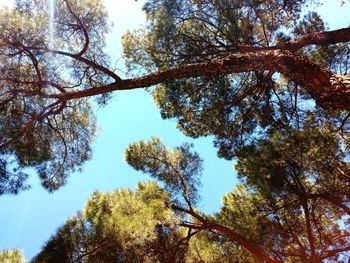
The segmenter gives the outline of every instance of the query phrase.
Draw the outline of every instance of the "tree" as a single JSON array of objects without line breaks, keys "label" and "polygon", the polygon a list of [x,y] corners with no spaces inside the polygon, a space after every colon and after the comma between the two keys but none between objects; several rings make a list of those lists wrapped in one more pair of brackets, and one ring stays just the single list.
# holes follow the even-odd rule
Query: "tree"
[{"label": "tree", "polygon": [[1,251],[0,252],[0,262],[7,263],[25,263],[25,260],[22,253],[19,249],[15,249],[11,250],[6,249]]},{"label": "tree", "polygon": [[[274,249],[281,250],[277,252],[283,260],[289,257],[295,262],[321,262],[325,259],[340,261],[340,252],[349,251],[349,235],[347,218],[350,212],[348,202],[350,196],[349,187],[349,163],[346,159],[338,137],[324,132],[311,121],[309,120],[303,131],[275,132],[269,140],[263,140],[242,150],[238,156],[237,171],[248,187],[261,195],[265,204],[260,204],[260,210],[267,214],[276,225],[274,226],[275,232],[281,232]],[[343,222],[345,229],[339,226],[339,222]]]},{"label": "tree", "polygon": [[[231,240],[233,247],[243,248],[249,255],[243,255],[242,262],[246,262],[253,256],[260,261],[273,262],[321,262],[326,259],[339,260],[342,252],[350,251],[349,243],[350,235],[346,218],[349,214],[349,182],[348,171],[349,165],[344,156],[338,140],[323,132],[310,121],[309,127],[304,131],[292,131],[287,135],[275,134],[269,139],[243,149],[238,157],[237,169],[244,185],[238,185],[236,189],[223,198],[223,207],[219,214],[208,216],[194,207],[195,198],[189,198],[191,193],[197,193],[198,179],[200,163],[197,155],[182,147],[169,152],[157,139],[130,145],[126,152],[126,160],[136,169],[147,173],[164,183],[166,189],[179,189],[175,192],[180,192],[183,203],[178,201],[178,195],[174,195],[172,209],[189,215],[179,225],[194,230],[214,232],[222,238]],[[338,223],[343,221],[345,229]]]},{"label": "tree", "polygon": [[[221,157],[232,159],[241,148],[277,130],[291,128],[302,129],[308,115],[314,115],[320,123],[343,135],[346,144],[349,127],[349,69],[348,65],[350,28],[328,31],[320,17],[314,12],[308,12],[304,18],[301,13],[311,1],[268,0],[262,1],[148,0],[144,7],[148,23],[146,27],[134,32],[128,32],[123,39],[125,59],[131,73],[137,74],[131,79],[120,79],[103,51],[104,36],[108,29],[106,13],[100,1],[80,0],[55,0],[54,21],[47,14],[47,1],[19,0],[13,10],[2,10],[0,28],[1,82],[1,170],[0,193],[14,193],[25,187],[25,175],[21,168],[30,166],[36,168],[44,186],[52,191],[64,183],[68,174],[82,165],[90,156],[90,145],[94,132],[94,120],[88,98],[95,95],[100,103],[105,103],[112,91],[144,88],[156,85],[152,92],[164,118],[176,118],[180,129],[186,134],[193,137],[213,135]],[[54,27],[47,27],[53,22]]]},{"label": "tree", "polygon": [[121,189],[111,193],[94,193],[87,203],[83,211],[65,223],[45,245],[40,253],[32,261],[36,263],[67,262],[149,262],[183,262],[183,255],[186,251],[186,233],[178,229],[174,212],[168,206],[170,200],[168,195],[156,182],[141,182],[135,191],[127,189]]},{"label": "tree", "polygon": [[[140,183],[136,191],[120,190],[110,193],[95,193],[87,203],[83,212],[65,223],[47,243],[33,262],[130,262],[184,262],[339,262],[344,257],[349,256],[349,245],[350,237],[348,217],[349,178],[340,173],[337,177],[330,178],[327,174],[332,168],[337,169],[332,161],[325,163],[323,159],[315,162],[305,156],[321,151],[327,159],[339,152],[337,140],[329,140],[313,126],[313,132],[296,132],[291,136],[274,135],[271,139],[260,143],[258,147],[251,146],[238,159],[237,168],[243,182],[223,197],[223,205],[220,211],[212,215],[208,215],[196,207],[199,196],[199,178],[201,171],[201,159],[185,144],[170,151],[159,139],[155,138],[147,142],[143,141],[129,145],[125,155],[127,162],[136,169],[149,174],[160,183]],[[295,142],[306,136],[305,145]],[[285,151],[266,149],[271,148],[286,147]],[[278,175],[272,161],[280,165]],[[304,147],[309,150],[305,151],[295,149]],[[308,147],[317,142],[318,147]],[[260,154],[251,153],[255,150]]]},{"label": "tree", "polygon": [[184,145],[171,151],[166,148],[157,138],[153,138],[151,141],[147,142],[142,141],[128,146],[125,154],[127,162],[136,169],[148,173],[156,179],[164,183],[165,187],[169,193],[172,200],[172,209],[183,214],[187,215],[179,225],[189,229],[189,231],[198,230],[196,231],[204,230],[217,231],[222,235],[227,236],[261,260],[266,260],[274,262],[274,260],[260,251],[252,243],[239,233],[231,230],[223,225],[219,225],[194,207],[198,197],[198,178],[201,172],[201,161],[198,155],[190,151],[189,145]]},{"label": "tree", "polygon": [[94,193],[87,203],[83,211],[68,221],[61,227],[57,231],[44,246],[42,251],[32,260],[36,263],[67,262],[196,262],[202,261],[207,262],[230,262],[238,256],[235,246],[224,240],[219,241],[217,236],[184,226],[189,223],[189,214],[182,212],[183,207],[189,207],[194,212],[192,207],[197,199],[197,180],[190,176],[200,172],[201,161],[196,153],[190,153],[188,144],[169,151],[158,139],[154,138],[149,142],[142,142],[131,145],[126,152],[126,159],[136,168],[150,173],[164,183],[165,191],[156,182],[140,183],[135,191],[127,189],[121,189],[111,193]]}]

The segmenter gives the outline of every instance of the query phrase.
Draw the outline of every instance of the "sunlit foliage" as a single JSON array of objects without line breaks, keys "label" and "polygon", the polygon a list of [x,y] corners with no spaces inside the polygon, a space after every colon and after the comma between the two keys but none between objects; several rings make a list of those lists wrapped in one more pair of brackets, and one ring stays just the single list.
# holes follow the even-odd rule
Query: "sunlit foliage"
[{"label": "sunlit foliage", "polygon": [[0,251],[0,262],[7,263],[24,263],[26,262],[22,253],[19,249],[14,249],[12,250],[7,249]]},{"label": "sunlit foliage", "polygon": [[[317,1],[225,1],[184,0],[168,1],[149,0],[144,7],[148,22],[146,28],[126,33],[123,40],[125,58],[130,72],[151,71],[183,66],[192,63],[204,63],[216,59],[225,59],[230,54],[241,54],[256,53],[276,49],[287,50],[292,49],[293,42],[289,42],[304,36],[309,33],[327,30],[325,24],[316,12],[306,12],[311,8],[306,5],[317,6]],[[334,113],[316,106],[310,93],[300,81],[295,81],[290,77],[275,71],[267,70],[241,70],[246,72],[227,74],[211,74],[166,82],[157,86],[152,92],[154,98],[161,111],[163,118],[173,118],[177,120],[178,128],[187,135],[193,137],[215,135],[214,145],[219,148],[219,156],[228,159],[234,158],[237,150],[257,139],[262,138],[271,132],[290,127],[297,129],[302,128],[305,119],[311,113],[324,120],[332,120],[335,127],[340,127],[348,133],[347,111]],[[307,45],[294,52],[295,56],[303,56],[323,67],[339,74],[349,74],[349,43],[341,43],[336,45]],[[305,82],[314,77],[305,75]],[[342,125],[344,118],[347,122]]]},{"label": "sunlit foliage", "polygon": [[[136,169],[147,173],[161,183],[140,183],[135,191],[124,189],[109,193],[94,193],[86,205],[82,213],[66,222],[48,242],[34,262],[54,262],[57,258],[64,262],[75,262],[78,258],[85,262],[265,262],[321,262],[325,260],[340,260],[348,254],[350,237],[348,217],[350,213],[347,203],[350,195],[349,178],[342,173],[348,164],[345,160],[333,162],[332,158],[342,159],[339,141],[322,132],[318,127],[310,126],[307,132],[291,131],[289,135],[275,134],[268,140],[262,141],[241,151],[236,166],[242,182],[223,197],[221,211],[211,215],[197,208],[198,197],[199,173],[201,169],[201,162],[197,154],[191,151],[186,145],[170,150],[157,138],[132,144],[126,150],[126,161]],[[317,159],[308,155],[322,156],[326,159]]]},{"label": "sunlit foliage", "polygon": [[90,147],[95,130],[95,123],[91,103],[87,98],[93,96],[102,104],[107,103],[111,91],[157,86],[150,89],[163,117],[176,119],[179,129],[191,137],[214,135],[214,143],[218,150],[219,156],[228,159],[235,158],[240,149],[281,129],[303,129],[305,121],[311,114],[323,124],[329,122],[337,133],[342,133],[343,144],[347,144],[349,128],[348,118],[349,54],[349,29],[328,32],[326,25],[318,14],[309,10],[317,6],[317,1],[270,0],[266,1],[149,0],[143,5],[147,20],[146,25],[138,30],[126,33],[123,38],[124,57],[131,79],[121,79],[103,49],[105,45],[105,35],[109,30],[106,11],[100,0],[56,0],[50,10],[49,1],[27,0],[17,0],[13,8],[0,10],[0,151],[1,167],[0,193],[15,193],[27,188],[25,168],[32,167],[36,169],[45,188],[51,191],[65,183],[68,175],[81,167],[90,156]]}]

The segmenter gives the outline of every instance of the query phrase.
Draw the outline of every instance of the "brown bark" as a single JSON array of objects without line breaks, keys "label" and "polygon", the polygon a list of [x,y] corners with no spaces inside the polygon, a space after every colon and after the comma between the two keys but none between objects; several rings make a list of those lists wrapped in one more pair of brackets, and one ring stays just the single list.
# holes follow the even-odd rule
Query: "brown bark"
[{"label": "brown bark", "polygon": [[335,44],[343,42],[349,42],[350,40],[350,28],[343,28],[338,30],[319,32],[313,32],[296,39],[289,42],[285,45],[289,50],[296,50],[304,47],[310,45],[326,45]]},{"label": "brown bark", "polygon": [[[321,260],[326,259],[335,255],[338,253],[349,251],[350,251],[350,246],[347,246],[345,247],[332,250],[326,251],[325,256],[321,257]],[[350,258],[349,259],[350,261]]]},{"label": "brown bark", "polygon": [[161,83],[184,78],[206,76],[210,76],[259,70],[267,70],[281,73],[304,87],[316,101],[318,105],[324,108],[335,110],[350,110],[350,75],[343,76],[334,74],[328,70],[324,69],[304,58],[296,55],[288,50],[261,50],[263,51],[239,53],[230,53],[226,57],[205,62],[186,65],[180,67],[162,71],[137,78],[117,81],[108,85],[81,91],[69,92],[62,94],[54,94],[50,97],[65,99],[69,100],[97,95],[118,90],[125,90],[149,87]]},{"label": "brown bark", "polygon": [[[281,73],[302,86],[315,100],[318,105],[326,109],[335,110],[350,110],[350,75],[338,75],[310,61],[306,58],[295,54],[294,52],[304,47],[311,45],[327,45],[348,42],[350,41],[350,28],[344,28],[339,30],[310,33],[286,43],[269,47],[263,47],[241,44],[235,44],[226,47],[226,51],[218,51],[219,58],[209,60],[205,62],[189,64],[178,67],[156,72],[145,76],[122,80],[119,76],[109,69],[82,56],[89,45],[88,36],[85,36],[85,44],[81,52],[74,54],[65,51],[57,50],[51,50],[40,47],[28,46],[24,46],[20,43],[14,43],[6,42],[7,45],[14,46],[32,55],[36,52],[49,52],[58,56],[68,57],[74,60],[77,60],[111,77],[114,82],[104,86],[95,87],[85,90],[77,90],[70,92],[63,87],[60,87],[68,92],[57,91],[59,93],[41,94],[40,96],[65,100],[75,99],[92,96],[114,91],[149,87],[157,84],[184,78],[207,76],[214,76],[226,74],[260,70],[267,70],[271,72],[277,72]],[[41,79],[41,73],[37,67],[37,74],[39,79],[38,83],[45,81]],[[36,64],[35,57],[32,57],[34,68]],[[55,88],[61,84],[55,83]],[[14,83],[19,83],[19,81],[14,81]]]},{"label": "brown bark", "polygon": [[346,213],[349,215],[350,215],[350,207],[349,207],[342,202],[344,201],[339,198],[332,196],[329,194],[311,194],[313,195],[309,195],[308,198],[316,200],[319,198],[320,199],[322,199],[340,208]]},{"label": "brown bark", "polygon": [[309,208],[308,204],[306,200],[303,200],[303,202],[302,206],[304,211],[306,227],[307,236],[310,247],[311,253],[311,261],[315,261],[316,257],[316,254],[314,242],[314,238],[313,236],[311,222]]},{"label": "brown bark", "polygon": [[272,257],[264,254],[259,251],[249,242],[248,242],[242,237],[235,233],[235,232],[224,226],[216,224],[209,224],[207,229],[214,230],[215,230],[228,237],[235,241],[250,252],[256,257],[263,262],[271,263],[275,263],[280,262]]},{"label": "brown bark", "polygon": [[283,44],[267,47],[260,47],[242,44],[235,44],[229,47],[233,50],[240,52],[248,52],[266,50],[284,50],[295,51],[304,47],[311,45],[328,45],[340,43],[349,42],[350,40],[350,28],[343,28],[337,30],[329,31],[313,32],[292,40]]},{"label": "brown bark", "polygon": [[[236,242],[241,246],[251,253],[258,259],[262,262],[271,263],[276,263],[281,262],[272,257],[261,252],[256,246],[246,239],[237,233],[226,227],[209,221],[204,218],[193,210],[189,210],[182,207],[176,205],[172,205],[172,208],[175,210],[184,212],[190,215],[200,222],[201,222],[199,229],[215,231],[227,237]],[[196,226],[191,224],[182,224],[184,226],[192,228],[196,228]]]}]

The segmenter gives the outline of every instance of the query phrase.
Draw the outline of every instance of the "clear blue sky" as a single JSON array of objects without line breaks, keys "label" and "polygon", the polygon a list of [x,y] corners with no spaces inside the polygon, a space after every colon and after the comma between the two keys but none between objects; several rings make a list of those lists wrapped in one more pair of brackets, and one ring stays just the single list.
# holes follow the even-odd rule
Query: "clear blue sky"
[{"label": "clear blue sky", "polygon": [[[83,166],[83,172],[71,175],[66,186],[51,194],[44,191],[35,176],[31,177],[32,189],[15,196],[0,196],[0,250],[7,248],[21,248],[24,252],[26,257],[30,258],[36,254],[44,243],[67,218],[72,216],[81,208],[94,190],[109,191],[123,187],[135,188],[138,181],[150,179],[148,177],[135,171],[127,165],[123,159],[123,153],[128,144],[138,141],[142,139],[146,140],[153,136],[160,137],[169,147],[174,147],[184,142],[193,142],[196,150],[205,161],[204,168],[201,208],[208,212],[213,212],[219,210],[221,196],[232,189],[237,181],[233,169],[234,162],[219,160],[216,156],[216,151],[212,145],[212,138],[205,138],[193,140],[182,135],[175,127],[175,122],[161,119],[159,112],[148,93],[142,90],[126,91],[117,93],[107,106],[96,111],[99,128],[98,135],[93,144],[93,158]],[[122,62],[120,58],[121,48],[120,40],[121,34],[128,29],[136,28],[145,21],[141,8],[143,1],[136,2],[132,0],[104,0],[110,19],[113,24],[112,31],[107,38],[107,51],[114,60],[118,60],[119,68],[123,69]],[[340,1],[336,0],[324,1],[324,6],[320,8],[320,12],[333,29],[348,26],[349,22],[350,6],[346,5],[340,8]],[[0,6],[11,1],[8,0],[0,0]]]}]

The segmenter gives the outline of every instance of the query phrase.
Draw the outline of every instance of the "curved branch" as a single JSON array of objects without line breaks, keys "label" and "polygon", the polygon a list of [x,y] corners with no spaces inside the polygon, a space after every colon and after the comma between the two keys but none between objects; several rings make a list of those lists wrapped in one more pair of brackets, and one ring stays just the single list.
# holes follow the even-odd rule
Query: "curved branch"
[{"label": "curved branch", "polygon": [[342,248],[326,251],[326,255],[322,257],[321,256],[321,260],[331,257],[339,253],[344,252],[350,251],[350,246],[347,246]]},{"label": "curved branch", "polygon": [[315,100],[317,104],[324,108],[350,110],[350,76],[345,75],[343,76],[337,75],[302,57],[298,56],[287,50],[263,50],[265,51],[241,53],[228,53],[224,58],[216,59],[204,62],[190,64],[158,72],[132,79],[121,80],[104,86],[63,94],[52,95],[52,97],[58,98],[63,97],[68,100],[97,95],[118,90],[127,90],[139,88],[144,88],[161,83],[167,82],[178,79],[236,73],[259,70],[268,70],[274,72],[280,72],[292,80],[304,87]]},{"label": "curved branch", "polygon": [[350,27],[337,30],[311,33],[288,43],[278,46],[266,47],[244,46],[238,45],[227,51],[220,54],[221,58],[213,59],[205,62],[188,64],[136,78],[123,80],[111,70],[77,54],[73,54],[68,52],[43,48],[31,47],[25,47],[28,49],[38,50],[72,58],[92,67],[100,71],[113,78],[116,81],[107,85],[84,90],[76,91],[64,94],[53,94],[52,97],[56,98],[75,99],[97,95],[117,90],[126,90],[138,88],[144,88],[161,83],[183,78],[210,76],[259,70],[267,70],[282,73],[290,79],[304,87],[315,100],[318,105],[326,109],[339,110],[350,110],[350,76],[346,75],[337,75],[304,58],[293,53],[295,50],[311,44],[331,44],[350,41]]},{"label": "curved branch", "polygon": [[80,52],[75,55],[79,56],[82,56],[87,50],[89,46],[90,41],[88,33],[84,25],[79,17],[75,14],[71,8],[71,7],[68,1],[66,0],[63,1],[66,3],[68,11],[69,11],[74,18],[75,19],[76,19],[84,35],[85,41],[84,45]]},{"label": "curved branch", "polygon": [[29,49],[36,50],[40,50],[40,51],[62,56],[69,57],[81,62],[94,68],[102,72],[111,77],[115,80],[117,81],[121,81],[122,79],[116,74],[112,71],[107,68],[96,63],[88,59],[83,57],[78,54],[73,54],[68,52],[39,47],[26,47]]},{"label": "curved branch", "polygon": [[264,47],[235,43],[232,45],[226,47],[230,49],[228,50],[239,52],[253,52],[271,50],[288,50],[293,52],[307,46],[314,45],[328,45],[347,42],[350,42],[350,27],[331,31],[326,31],[314,32],[306,34],[301,37],[295,39],[285,43],[272,46],[268,47]]},{"label": "curved branch", "polygon": [[296,39],[289,42],[284,45],[286,47],[290,50],[295,50],[311,45],[328,45],[346,42],[350,42],[350,27],[346,28],[344,28],[336,30],[330,31],[315,32],[309,33],[301,37]]},{"label": "curved branch", "polygon": [[214,223],[210,222],[197,213],[193,210],[189,210],[173,204],[172,207],[175,210],[183,212],[190,215],[196,219],[201,222],[201,225],[189,224],[183,224],[183,226],[201,230],[215,230],[228,237],[232,240],[236,242],[241,246],[251,253],[256,257],[263,262],[274,263],[278,263],[279,261],[261,252],[250,242],[240,235],[228,228],[224,226]]}]

